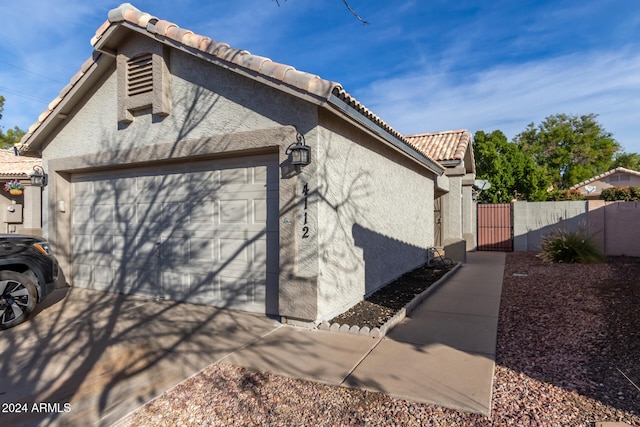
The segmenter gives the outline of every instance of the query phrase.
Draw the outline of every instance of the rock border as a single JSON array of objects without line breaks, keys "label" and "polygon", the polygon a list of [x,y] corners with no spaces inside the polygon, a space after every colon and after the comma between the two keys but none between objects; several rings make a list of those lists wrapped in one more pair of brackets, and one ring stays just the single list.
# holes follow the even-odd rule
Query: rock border
[{"label": "rock border", "polygon": [[391,318],[380,327],[376,327],[372,329],[368,327],[362,327],[345,324],[333,323],[331,324],[327,321],[321,322],[316,328],[320,330],[354,335],[367,336],[373,338],[383,338],[389,331],[403,320],[434,291],[461,267],[462,263],[460,261],[439,279],[421,293],[417,295]]}]

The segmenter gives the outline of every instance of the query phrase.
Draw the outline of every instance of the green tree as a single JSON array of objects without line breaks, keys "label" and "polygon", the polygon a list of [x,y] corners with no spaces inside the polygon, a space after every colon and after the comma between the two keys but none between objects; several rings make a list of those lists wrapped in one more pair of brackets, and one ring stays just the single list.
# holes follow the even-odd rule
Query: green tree
[{"label": "green tree", "polygon": [[620,153],[616,155],[613,165],[609,168],[612,169],[619,167],[623,167],[631,170],[640,171],[640,154],[636,153]]},{"label": "green tree", "polygon": [[544,169],[535,164],[533,158],[523,153],[515,143],[509,142],[501,131],[497,130],[488,134],[483,131],[476,132],[474,139],[474,152],[476,160],[477,178],[488,180],[492,187],[480,194],[479,199],[486,202],[495,203],[508,203],[515,199],[534,201],[540,201],[545,200],[549,183]]},{"label": "green tree", "polygon": [[26,133],[17,126],[12,129],[10,129],[4,134],[0,128],[0,149],[6,149],[12,147],[19,142],[22,136]]},{"label": "green tree", "polygon": [[[13,129],[9,129],[5,135],[0,126],[0,148],[3,149],[9,148],[18,143],[20,139],[25,133],[24,131],[19,128],[16,125]],[[5,98],[0,94],[0,119],[2,119],[2,113],[4,109]]]},{"label": "green tree", "polygon": [[577,183],[609,170],[613,162],[614,157],[621,149],[620,144],[596,120],[597,114],[577,115],[558,114],[547,117],[537,128],[532,122],[525,131],[516,136],[514,141],[523,152],[533,157],[536,164],[546,169],[555,189],[567,189]]}]

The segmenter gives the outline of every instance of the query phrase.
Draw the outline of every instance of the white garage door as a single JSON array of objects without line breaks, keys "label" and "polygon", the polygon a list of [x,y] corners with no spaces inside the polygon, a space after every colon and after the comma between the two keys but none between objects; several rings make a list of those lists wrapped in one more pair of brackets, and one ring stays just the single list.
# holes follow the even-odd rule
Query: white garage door
[{"label": "white garage door", "polygon": [[277,314],[278,294],[278,167],[273,157],[261,156],[241,159],[209,161],[95,173],[73,174],[72,182],[73,284],[78,287],[136,294],[272,314]]}]

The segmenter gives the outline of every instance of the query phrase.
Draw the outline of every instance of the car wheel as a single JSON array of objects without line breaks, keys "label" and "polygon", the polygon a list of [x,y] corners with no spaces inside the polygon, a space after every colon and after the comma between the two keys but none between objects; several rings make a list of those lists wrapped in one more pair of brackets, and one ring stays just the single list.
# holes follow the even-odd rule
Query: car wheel
[{"label": "car wheel", "polygon": [[37,295],[35,286],[30,278],[25,275],[11,271],[0,271],[0,329],[8,329],[24,321],[29,315],[35,306]]}]

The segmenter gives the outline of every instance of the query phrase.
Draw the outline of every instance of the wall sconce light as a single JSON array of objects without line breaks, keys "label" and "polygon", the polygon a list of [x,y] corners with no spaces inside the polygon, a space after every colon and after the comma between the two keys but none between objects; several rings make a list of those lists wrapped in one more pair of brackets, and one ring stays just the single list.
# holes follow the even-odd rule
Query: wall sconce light
[{"label": "wall sconce light", "polygon": [[47,185],[48,177],[43,168],[36,164],[33,168],[34,172],[30,176],[30,181],[33,186],[39,186],[43,188]]},{"label": "wall sconce light", "polygon": [[310,164],[311,160],[311,151],[310,147],[306,146],[305,138],[301,133],[297,133],[296,138],[297,141],[288,147],[285,153],[286,154],[291,156],[291,164],[298,166],[304,166]]}]

